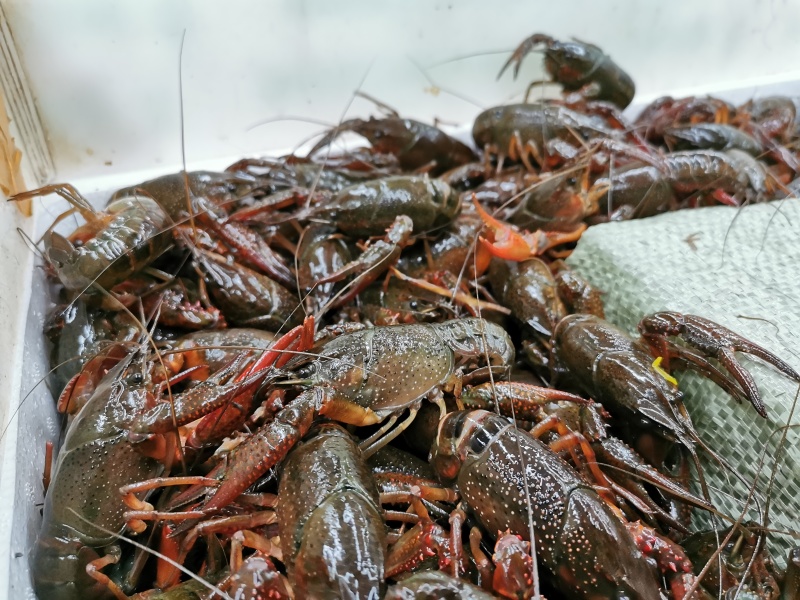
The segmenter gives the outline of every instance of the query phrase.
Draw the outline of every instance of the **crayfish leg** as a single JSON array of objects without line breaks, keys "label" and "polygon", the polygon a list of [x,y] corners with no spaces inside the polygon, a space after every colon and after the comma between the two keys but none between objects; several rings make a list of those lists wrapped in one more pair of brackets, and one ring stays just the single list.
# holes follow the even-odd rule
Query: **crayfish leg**
[{"label": "crayfish leg", "polygon": [[281,561],[283,560],[282,551],[279,544],[274,543],[272,540],[249,529],[236,531],[231,538],[231,570],[235,571],[239,569],[243,561],[243,557],[242,552],[245,547],[251,548],[266,555],[271,556]]},{"label": "crayfish leg", "polygon": [[[266,510],[252,513],[228,516],[202,521],[189,530],[180,545],[177,561],[183,563],[199,537],[220,533],[235,534],[255,528],[273,524],[278,520],[273,510]],[[243,541],[251,540],[254,548],[270,550],[274,547],[269,540],[260,536],[250,537]],[[236,570],[233,564],[237,549],[232,544],[231,553],[232,571]],[[238,561],[241,565],[241,550],[242,542],[240,541],[238,547]]]},{"label": "crayfish leg", "polygon": [[323,408],[330,403],[334,395],[332,390],[322,387],[316,387],[304,392],[290,404],[278,413],[273,421],[263,426],[244,441],[235,451],[231,457],[224,479],[215,493],[203,507],[202,511],[207,514],[218,510],[231,503],[266,472],[284,458],[289,451],[309,430],[317,414],[321,413]]},{"label": "crayfish leg", "polygon": [[[159,557],[157,564],[156,571],[156,588],[165,589],[176,585],[180,582],[181,571],[170,562]],[[160,535],[160,539],[158,547],[159,552],[177,562],[181,545],[173,535],[175,528],[173,524],[166,522],[161,524]]]},{"label": "crayfish leg", "polygon": [[278,572],[271,560],[262,553],[258,552],[241,561],[237,569],[231,568],[231,574],[218,584],[219,590],[228,593],[228,597],[241,598],[269,598],[277,600],[287,600],[295,597],[291,592],[291,587],[285,577]]},{"label": "crayfish leg", "polygon": [[[45,196],[52,194],[56,194],[69,203],[87,222],[92,221],[96,218],[96,212],[86,198],[81,195],[75,187],[67,183],[62,183],[48,185],[40,188],[20,193],[9,198],[9,201],[20,201]],[[59,216],[54,225],[67,215],[67,213],[63,216]]]},{"label": "crayfish leg", "polygon": [[469,538],[469,546],[478,571],[480,575],[481,584],[485,590],[492,592],[492,583],[494,571],[494,566],[481,548],[482,536],[480,529],[474,526],[470,529]]},{"label": "crayfish leg", "polygon": [[409,408],[409,414],[407,418],[398,425],[389,433],[383,436],[369,445],[360,445],[364,459],[368,458],[397,437],[413,422],[419,409],[420,402],[417,403]]},{"label": "crayfish leg", "polygon": [[[422,289],[452,300],[459,304],[463,305],[473,316],[477,316],[481,310],[486,311],[492,311],[504,314],[511,314],[510,309],[495,303],[476,298],[462,291],[449,289],[423,279],[411,277],[405,274],[393,267],[390,267],[389,272],[400,280],[411,284]],[[488,260],[485,265],[479,266],[478,271],[481,274],[488,266]],[[485,249],[482,244],[477,250]],[[487,251],[490,260],[492,254]]]},{"label": "crayfish leg", "polygon": [[451,528],[450,532],[451,564],[452,573],[453,577],[458,577],[461,575],[460,570],[465,573],[465,570],[460,568],[464,558],[462,539],[462,528],[466,520],[467,514],[458,506],[450,515],[448,520]]},{"label": "crayfish leg", "polygon": [[116,545],[110,547],[107,554],[90,562],[86,566],[86,573],[93,579],[107,588],[110,593],[119,600],[128,600],[128,597],[116,583],[106,575],[102,573],[102,569],[109,565],[115,564],[119,562],[121,555],[121,549]]},{"label": "crayfish leg", "polygon": [[427,558],[438,556],[440,567],[449,565],[450,559],[449,537],[444,529],[435,522],[425,519],[420,519],[418,523],[404,533],[398,541],[393,545],[386,558],[385,567],[385,577],[390,578],[413,569]]},{"label": "crayfish leg", "polygon": [[[601,489],[596,489],[601,496],[613,503],[615,498],[607,493],[612,487],[611,483],[600,468],[595,454],[587,439],[580,433],[568,430],[565,424],[558,415],[554,414],[535,426],[531,433],[535,438],[539,438],[545,431],[556,430],[560,437],[548,446],[556,453],[565,449],[569,451],[574,463],[579,467],[583,463],[588,467]],[[584,457],[583,461],[579,460],[577,454],[578,448]]]},{"label": "crayfish leg", "polygon": [[201,486],[206,487],[219,485],[219,481],[211,478],[198,476],[186,476],[182,477],[160,477],[138,482],[121,487],[120,492],[123,501],[131,510],[125,513],[126,524],[129,529],[137,533],[143,532],[146,528],[146,520],[161,520],[169,518],[171,520],[179,520],[203,517],[203,513],[195,511],[182,513],[164,512],[155,511],[153,505],[148,502],[139,499],[135,494],[163,487],[186,485]]}]

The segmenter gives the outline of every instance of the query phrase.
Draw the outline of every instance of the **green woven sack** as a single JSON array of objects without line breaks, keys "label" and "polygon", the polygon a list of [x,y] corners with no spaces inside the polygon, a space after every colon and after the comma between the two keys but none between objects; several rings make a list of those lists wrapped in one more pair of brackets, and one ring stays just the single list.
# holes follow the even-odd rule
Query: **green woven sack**
[{"label": "green woven sack", "polygon": [[[643,315],[664,309],[708,317],[774,352],[800,371],[800,198],[737,209],[724,207],[679,211],[648,219],[600,225],[587,230],[568,263],[604,293],[607,319],[635,334],[638,321]],[[703,440],[725,458],[749,482],[756,481],[756,494],[763,509],[773,469],[775,473],[770,495],[769,522],[773,529],[800,533],[800,405],[794,410],[780,462],[775,461],[778,444],[789,420],[798,385],[768,365],[739,355],[758,383],[768,410],[768,419],[760,418],[750,404],[738,404],[713,384],[692,373],[677,374],[693,422]],[[749,489],[719,468],[709,456],[700,454],[715,504],[729,515],[739,516]],[[784,565],[787,549],[800,544],[800,539],[773,533],[770,546],[777,562]],[[708,517],[698,514],[694,527],[709,527]],[[747,518],[758,519],[757,513],[750,509]]]}]

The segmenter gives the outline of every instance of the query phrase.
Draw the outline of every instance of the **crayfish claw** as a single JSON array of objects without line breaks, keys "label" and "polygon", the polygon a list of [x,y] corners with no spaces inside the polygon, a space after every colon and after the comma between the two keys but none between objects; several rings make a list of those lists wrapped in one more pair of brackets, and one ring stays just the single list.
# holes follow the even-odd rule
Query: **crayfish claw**
[{"label": "crayfish claw", "polygon": [[523,41],[515,50],[503,66],[497,76],[498,80],[511,64],[514,64],[513,77],[517,78],[523,60],[525,56],[533,51],[538,45],[551,45],[556,41],[551,37],[544,34],[534,34]]},{"label": "crayfish claw", "polygon": [[737,351],[752,355],[770,364],[789,377],[800,383],[800,374],[787,363],[776,355],[762,347],[736,334],[732,334],[737,338],[735,344],[732,344],[732,348]]},{"label": "crayfish claw", "polygon": [[734,352],[731,348],[721,348],[718,358],[723,365],[744,390],[747,397],[760,416],[767,418],[766,408],[758,390],[757,386],[752,376],[741,364],[735,357]]},{"label": "crayfish claw", "polygon": [[666,348],[671,364],[679,363],[679,368],[692,368],[716,384],[732,397],[739,403],[751,400],[741,385],[729,376],[728,371],[724,372],[709,361],[706,355],[688,347],[678,345],[671,342],[666,342]]},{"label": "crayfish claw", "polygon": [[[695,315],[685,315],[675,312],[659,312],[644,318],[639,325],[639,330],[647,341],[655,348],[663,348],[667,345],[664,338],[668,336],[680,336],[686,343],[700,351],[706,356],[717,359],[741,388],[744,394],[759,414],[766,418],[766,409],[753,377],[734,355],[736,351],[752,355],[770,364],[789,377],[800,383],[800,375],[790,365],[768,350],[750,341],[729,329],[710,320]],[[679,352],[681,358],[687,358],[689,353]],[[726,390],[730,391],[728,386],[722,385]]]}]

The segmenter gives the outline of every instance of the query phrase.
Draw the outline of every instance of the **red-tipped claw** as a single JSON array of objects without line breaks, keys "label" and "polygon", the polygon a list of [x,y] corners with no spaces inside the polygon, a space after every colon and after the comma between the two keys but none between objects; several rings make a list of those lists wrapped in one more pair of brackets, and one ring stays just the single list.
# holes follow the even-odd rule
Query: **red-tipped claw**
[{"label": "red-tipped claw", "polygon": [[480,245],[491,254],[499,258],[518,262],[541,255],[551,249],[562,244],[574,242],[580,239],[587,226],[583,224],[578,225],[573,231],[567,232],[536,230],[538,231],[520,233],[514,226],[495,219],[482,208],[477,200],[473,195],[473,201],[477,211],[489,233],[488,238],[479,237]]}]

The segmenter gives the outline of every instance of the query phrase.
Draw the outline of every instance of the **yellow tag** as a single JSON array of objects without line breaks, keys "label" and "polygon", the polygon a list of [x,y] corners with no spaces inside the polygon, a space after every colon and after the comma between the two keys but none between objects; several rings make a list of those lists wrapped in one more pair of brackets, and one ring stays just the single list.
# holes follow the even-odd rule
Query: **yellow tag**
[{"label": "yellow tag", "polygon": [[665,379],[669,382],[678,387],[678,381],[661,367],[662,357],[660,356],[656,358],[652,364],[652,367]]}]

